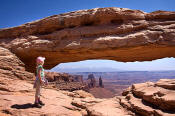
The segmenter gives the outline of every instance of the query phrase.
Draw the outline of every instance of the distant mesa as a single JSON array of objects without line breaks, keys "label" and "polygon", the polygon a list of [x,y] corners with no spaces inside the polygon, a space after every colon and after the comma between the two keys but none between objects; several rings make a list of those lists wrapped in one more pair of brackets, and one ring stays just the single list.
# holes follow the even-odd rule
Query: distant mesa
[{"label": "distant mesa", "polygon": [[104,88],[104,86],[103,81],[101,76],[100,76],[98,81],[98,85],[97,86],[97,81],[94,75],[95,74],[89,74],[87,80],[88,86],[89,88],[100,87]]},{"label": "distant mesa", "polygon": [[101,98],[109,98],[114,97],[114,93],[109,90],[105,89],[104,86],[103,81],[101,76],[100,75],[98,83],[94,75],[95,74],[89,74],[87,79],[83,80],[83,75],[73,75],[66,73],[50,72],[46,72],[46,76],[49,82],[50,82],[49,87],[55,89],[70,91],[73,92],[71,91],[79,90],[83,90],[87,92],[92,94],[94,97]]},{"label": "distant mesa", "polygon": [[88,86],[89,88],[93,88],[96,87],[96,80],[93,74],[89,74],[88,76],[87,83],[88,81]]}]

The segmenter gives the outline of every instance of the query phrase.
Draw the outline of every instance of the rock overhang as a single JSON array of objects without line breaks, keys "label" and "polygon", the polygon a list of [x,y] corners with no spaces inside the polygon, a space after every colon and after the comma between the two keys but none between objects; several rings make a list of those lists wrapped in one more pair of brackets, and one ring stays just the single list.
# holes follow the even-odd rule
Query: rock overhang
[{"label": "rock overhang", "polygon": [[149,61],[161,58],[168,57],[175,57],[175,45],[175,12],[161,11],[156,11],[151,13],[147,13],[137,10],[132,10],[124,8],[94,8],[96,9],[84,10],[76,11],[68,13],[51,16],[43,19],[28,23],[22,25],[17,27],[2,29],[0,31],[0,46],[7,48],[19,57],[25,64],[27,70],[31,71],[35,70],[35,60],[37,56],[46,56],[45,68],[51,68],[55,66],[60,63],[78,61],[92,59],[106,59],[119,61],[123,62],[144,61]]}]

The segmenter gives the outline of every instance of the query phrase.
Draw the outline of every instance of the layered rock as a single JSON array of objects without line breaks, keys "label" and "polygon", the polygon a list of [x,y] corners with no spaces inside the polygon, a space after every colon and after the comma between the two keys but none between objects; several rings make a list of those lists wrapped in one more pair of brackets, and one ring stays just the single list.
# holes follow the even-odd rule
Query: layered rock
[{"label": "layered rock", "polygon": [[[0,115],[5,116],[17,116],[21,115],[21,116],[25,115],[30,116],[42,116],[40,115],[49,116],[101,116],[105,116],[107,115],[114,116],[117,114],[115,113],[120,113],[119,116],[129,116],[130,112],[128,112],[120,106],[119,102],[114,98],[112,99],[99,99],[95,98],[90,94],[81,90],[71,92],[51,89],[46,88],[42,88],[42,90],[41,95],[42,93],[41,99],[45,104],[46,105],[39,109],[34,107],[33,107],[35,91],[32,84],[24,80],[16,79],[16,80],[9,78],[0,78],[0,111]],[[5,84],[2,80],[4,80]]]},{"label": "layered rock", "polygon": [[83,75],[73,75],[74,81],[75,82],[83,82],[81,83],[85,82],[83,80]]},{"label": "layered rock", "polygon": [[[81,90],[71,92],[59,90],[50,89],[46,88],[47,87],[42,88],[42,94],[41,98],[46,105],[41,108],[42,109],[34,108],[33,106],[35,90],[33,89],[33,85],[28,82],[24,80],[20,80],[19,78],[14,79],[10,78],[10,74],[5,77],[0,77],[0,115],[23,115],[34,116],[39,115],[54,116],[58,115],[62,116],[66,115],[79,116],[117,116],[133,116],[175,116],[175,90],[174,92],[175,80],[173,79],[162,79],[156,83],[150,82],[138,84],[134,84],[134,85],[123,92],[123,96],[118,96],[108,99],[102,99],[94,98],[91,94]],[[105,88],[100,88],[103,89]]]},{"label": "layered rock", "polygon": [[87,84],[89,88],[93,88],[96,87],[96,80],[94,75],[92,74],[90,74],[88,75]]},{"label": "layered rock", "polygon": [[[30,73],[26,71],[25,72],[24,63],[22,61],[21,62],[17,56],[16,58],[16,55],[12,53],[7,49],[0,47],[0,95],[3,94],[8,93],[6,94],[11,94],[11,92],[13,92],[17,91],[17,89],[21,88],[21,91],[26,88],[27,85],[28,87],[28,83],[22,83],[18,80],[31,80],[35,77],[34,74]],[[19,86],[14,86],[14,84],[16,84]]]},{"label": "layered rock", "polygon": [[83,76],[81,75],[73,75],[66,73],[51,72],[45,72],[45,75],[49,82],[53,82],[57,81],[58,82],[79,82],[83,83]]},{"label": "layered rock", "polygon": [[170,52],[175,50],[175,44],[174,40],[175,34],[175,12],[161,11],[156,11],[151,13],[147,13],[137,10],[132,10],[125,8],[94,8],[96,9],[83,10],[62,14],[52,16],[16,27],[3,29],[0,30],[0,46],[2,46],[9,49],[19,57],[26,65],[27,70],[33,71],[35,64],[35,58],[40,55],[46,57],[45,67],[49,69],[53,67],[60,63],[67,62],[77,61],[91,59],[107,59],[125,62],[132,61],[148,61],[161,58],[168,57],[175,57],[175,52]]},{"label": "layered rock", "polygon": [[16,55],[12,53],[7,49],[0,47],[0,77],[5,78],[5,77],[7,78],[16,79],[20,79],[24,80],[24,79],[26,80],[33,79],[34,75],[33,74],[26,71],[25,72],[24,63],[20,61],[18,57],[16,57]]},{"label": "layered rock", "polygon": [[71,91],[78,90],[82,90],[86,88],[86,84],[84,83],[83,82],[83,77],[80,75],[71,75],[67,73],[50,72],[45,72],[47,73],[45,75],[49,82],[49,87],[50,87],[61,90],[66,90]]},{"label": "layered rock", "polygon": [[105,88],[104,87],[103,81],[100,75],[99,80],[99,87]]},{"label": "layered rock", "polygon": [[175,80],[173,79],[162,79],[156,83],[150,82],[138,84],[131,85],[133,86],[129,88],[125,91],[123,93],[124,96],[120,98],[120,104],[124,107],[139,115],[140,116],[175,116],[175,92],[173,88],[174,88],[175,84]]}]

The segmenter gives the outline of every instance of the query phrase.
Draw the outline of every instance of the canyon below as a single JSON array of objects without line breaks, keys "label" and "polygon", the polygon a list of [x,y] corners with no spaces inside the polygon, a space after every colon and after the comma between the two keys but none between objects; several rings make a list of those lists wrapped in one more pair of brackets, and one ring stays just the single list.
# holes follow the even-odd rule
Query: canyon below
[{"label": "canyon below", "polygon": [[[174,79],[175,77],[175,71],[169,70],[171,71],[125,71],[107,72],[70,72],[70,74],[77,75],[82,75],[85,80],[87,79],[89,74],[93,74],[96,79],[97,86],[98,88],[99,78],[100,77],[102,77],[104,88],[110,91],[111,92],[110,95],[106,95],[106,97],[110,96],[121,95],[124,90],[133,84],[148,82],[148,81],[153,82],[157,82],[158,80],[166,78],[167,79]],[[104,93],[103,95],[102,93],[103,97],[105,97]],[[96,95],[99,97],[101,96]]]}]

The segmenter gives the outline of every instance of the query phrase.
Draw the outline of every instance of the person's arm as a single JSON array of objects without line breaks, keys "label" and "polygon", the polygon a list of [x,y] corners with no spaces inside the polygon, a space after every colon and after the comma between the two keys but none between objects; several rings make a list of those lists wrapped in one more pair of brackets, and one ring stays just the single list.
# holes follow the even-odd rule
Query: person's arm
[{"label": "person's arm", "polygon": [[42,69],[40,67],[38,73],[38,77],[39,79],[41,84],[43,84],[43,82],[41,78],[41,73]]}]

